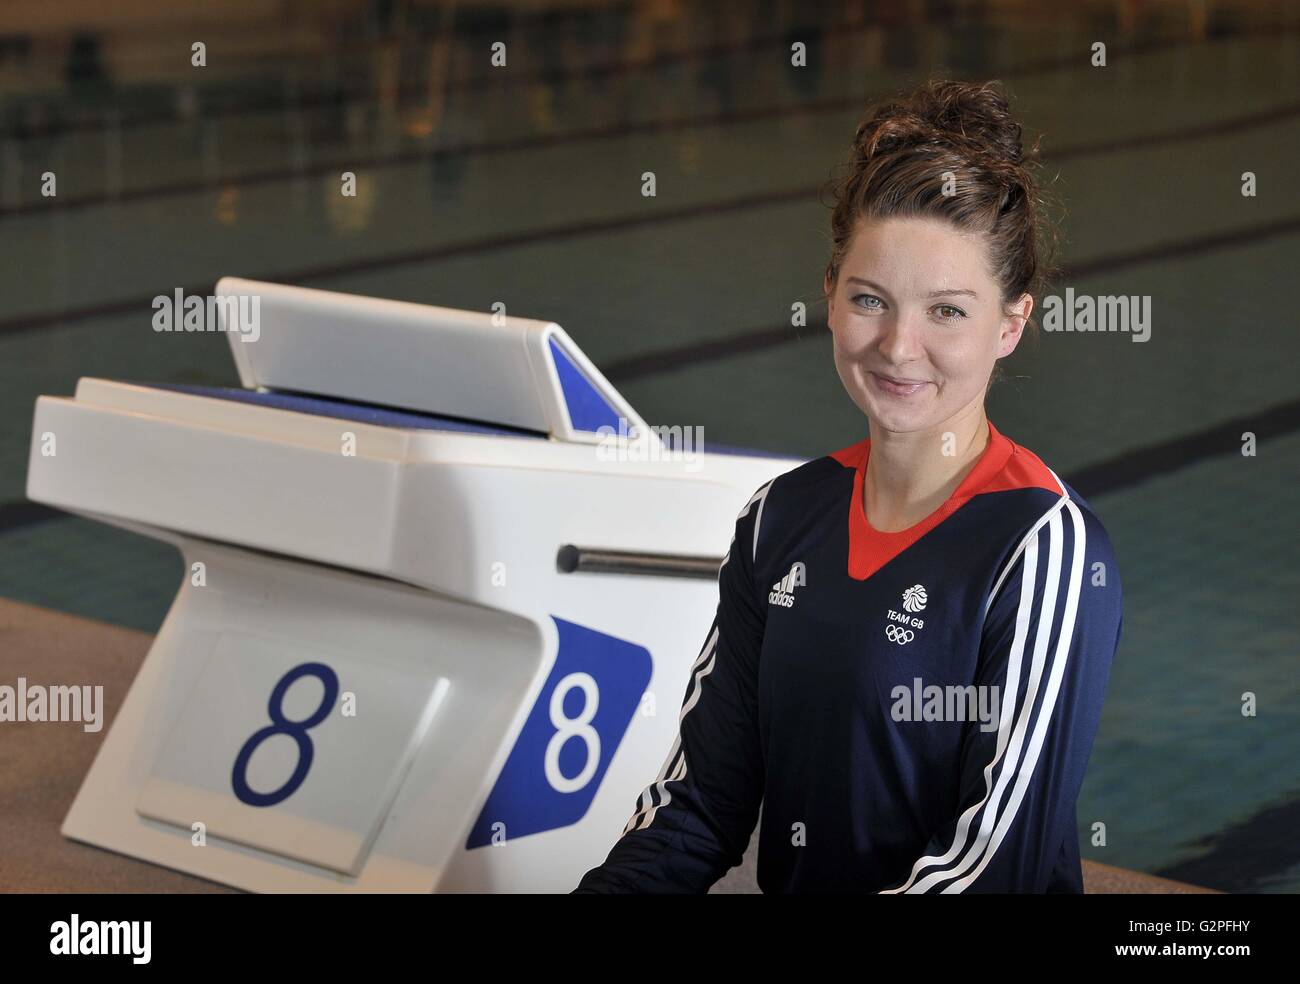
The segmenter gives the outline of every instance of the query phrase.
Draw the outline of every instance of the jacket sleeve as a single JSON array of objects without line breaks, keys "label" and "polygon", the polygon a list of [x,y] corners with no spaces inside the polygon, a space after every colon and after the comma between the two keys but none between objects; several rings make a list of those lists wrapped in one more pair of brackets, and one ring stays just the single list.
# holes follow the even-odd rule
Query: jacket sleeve
[{"label": "jacket sleeve", "polygon": [[[986,605],[976,685],[997,688],[1000,711],[997,730],[984,730],[978,720],[965,725],[956,816],[936,831],[903,879],[885,889],[885,893],[1046,892],[1063,857],[1078,858],[1065,839],[1077,836],[1076,803],[1099,722],[1109,672],[1122,628],[1122,592],[1113,550],[1101,522],[1066,496],[1027,533],[995,582]],[[1075,859],[1070,880],[1081,892]]]},{"label": "jacket sleeve", "polygon": [[755,826],[763,793],[763,764],[758,725],[757,695],[758,663],[766,612],[754,587],[753,568],[759,525],[770,482],[756,492],[737,517],[731,544],[719,570],[719,600],[714,621],[691,671],[679,718],[679,731],[657,779],[641,793],[634,812],[604,863],[586,873],[575,891],[581,893],[703,893],[730,868],[739,864]]}]

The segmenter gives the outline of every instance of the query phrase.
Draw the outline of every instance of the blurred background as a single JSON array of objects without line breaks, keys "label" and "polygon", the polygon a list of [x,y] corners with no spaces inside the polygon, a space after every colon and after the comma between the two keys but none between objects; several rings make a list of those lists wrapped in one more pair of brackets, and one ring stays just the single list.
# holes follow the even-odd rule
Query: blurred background
[{"label": "blurred background", "polygon": [[[483,311],[503,300],[510,313],[559,321],[650,423],[704,427],[708,440],[814,457],[866,437],[866,421],[843,393],[832,363],[820,283],[830,244],[825,188],[870,100],[934,76],[1004,80],[1067,208],[1057,292],[1151,296],[1152,336],[1051,334],[1020,347],[990,398],[989,417],[1087,496],[1115,541],[1126,594],[1125,631],[1079,812],[1083,857],[1229,891],[1300,891],[1300,581],[1295,489],[1300,488],[1300,347],[1294,291],[1300,248],[1300,5],[1289,2],[1098,2],[915,0],[880,2],[446,2],[350,0],[7,0],[0,20],[0,596],[147,631],[159,627],[182,573],[170,547],[25,501],[32,409],[38,394],[70,394],[80,376],[238,386],[225,335],[155,334],[150,299],[179,289],[205,294],[226,274]],[[791,304],[808,304],[807,327],[790,327]],[[342,171],[356,173],[357,197],[339,195]],[[1258,694],[1258,716],[1241,716],[1242,693]],[[807,44],[807,68],[790,66],[793,43]],[[656,172],[657,197],[641,197],[644,171]],[[506,43],[507,67],[490,66],[493,43]],[[1107,67],[1089,64],[1096,41],[1107,44]],[[1256,457],[1239,452],[1247,430],[1259,439]],[[1244,171],[1256,174],[1258,195],[1241,195]],[[56,174],[56,196],[41,196],[43,173]],[[1104,821],[1106,846],[1093,845],[1088,828]],[[205,45],[206,65],[191,64],[194,43]]]}]

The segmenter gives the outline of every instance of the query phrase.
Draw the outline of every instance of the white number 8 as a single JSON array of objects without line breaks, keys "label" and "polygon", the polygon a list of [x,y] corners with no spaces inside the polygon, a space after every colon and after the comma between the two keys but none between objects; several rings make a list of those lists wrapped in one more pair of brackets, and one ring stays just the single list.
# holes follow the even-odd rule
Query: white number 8
[{"label": "white number 8", "polygon": [[[599,703],[599,689],[593,677],[583,672],[574,672],[561,679],[552,693],[549,710],[550,721],[557,730],[547,745],[544,761],[545,776],[552,787],[559,793],[571,793],[580,790],[590,781],[598,766],[600,758],[600,736],[591,725]],[[586,744],[586,762],[581,772],[573,778],[565,778],[559,767],[560,752],[566,741],[574,737],[580,738]],[[569,692],[576,687],[584,692],[584,706],[578,717],[572,718],[565,717],[563,703]]]}]

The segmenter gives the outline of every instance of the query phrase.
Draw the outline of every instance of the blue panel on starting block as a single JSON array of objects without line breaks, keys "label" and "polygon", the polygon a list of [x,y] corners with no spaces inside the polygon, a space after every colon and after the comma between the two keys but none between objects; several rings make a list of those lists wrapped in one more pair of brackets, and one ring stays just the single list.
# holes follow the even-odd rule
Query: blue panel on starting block
[{"label": "blue panel on starting block", "polygon": [[495,835],[509,839],[571,825],[584,817],[651,679],[652,659],[645,647],[552,616],[560,637],[556,661],[469,836],[467,850],[489,844]]},{"label": "blue panel on starting block", "polygon": [[383,407],[329,398],[274,391],[267,392],[237,388],[148,383],[142,384],[155,388],[315,415],[332,417],[373,425],[409,429],[441,430],[479,434],[536,438],[546,438],[544,434],[529,430],[463,420],[457,418]]},{"label": "blue panel on starting block", "polygon": [[557,374],[572,426],[579,431],[598,432],[602,426],[608,426],[618,433],[620,415],[553,338],[549,343]]}]

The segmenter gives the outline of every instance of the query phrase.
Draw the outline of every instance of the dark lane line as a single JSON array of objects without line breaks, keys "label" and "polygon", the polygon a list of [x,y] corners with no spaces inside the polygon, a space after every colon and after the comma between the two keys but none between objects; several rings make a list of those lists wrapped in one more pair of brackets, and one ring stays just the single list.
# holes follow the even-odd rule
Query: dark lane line
[{"label": "dark lane line", "polygon": [[1253,892],[1267,889],[1270,878],[1300,864],[1300,839],[1295,836],[1300,827],[1300,791],[1284,803],[1262,809],[1244,820],[1208,835],[1189,847],[1205,850],[1199,856],[1164,867],[1153,873],[1159,876],[1232,893]]},{"label": "dark lane line", "polygon": [[[809,329],[797,330],[787,324],[748,329],[715,339],[708,339],[613,360],[602,366],[602,372],[614,382],[622,382],[730,357],[743,352],[757,351],[821,336],[819,329],[807,335]],[[1061,282],[1114,271],[1130,266],[1190,257],[1221,249],[1244,245],[1300,231],[1300,215],[1264,225],[1217,233],[1128,252],[1099,257],[1064,266],[1056,279]]]},{"label": "dark lane line", "polygon": [[[795,189],[785,189],[673,208],[658,208],[640,215],[626,215],[568,223],[504,235],[499,234],[452,242],[369,258],[356,258],[289,271],[229,272],[252,279],[302,285],[347,275],[447,259],[477,255],[499,250],[649,227],[706,216],[783,204],[809,198],[810,192],[806,186]],[[73,308],[14,316],[0,320],[0,336],[51,327],[69,325],[106,316],[151,310],[152,294],[148,297],[130,297]],[[206,295],[214,288],[214,282],[183,285],[184,292]],[[169,285],[163,289],[169,294],[177,285]]]},{"label": "dark lane line", "polygon": [[[443,158],[482,157],[542,150],[571,144],[615,140],[687,130],[717,128],[842,112],[866,106],[867,96],[824,98],[794,105],[613,124],[566,131],[414,149],[360,160],[339,157],[309,165],[273,167],[221,177],[192,179],[140,188],[50,199],[39,199],[0,209],[0,221],[18,217],[134,203],[297,180],[336,175],[343,171],[374,172],[433,161]],[[1279,124],[1300,115],[1300,102],[1293,102],[1252,113],[1174,130],[1067,145],[1042,155],[1045,162],[1060,161],[1216,137]]]},{"label": "dark lane line", "polygon": [[[655,211],[642,215],[627,215],[555,225],[503,236],[495,235],[409,250],[370,258],[357,258],[293,270],[247,273],[228,271],[251,279],[302,285],[345,276],[491,252],[499,250],[638,229],[741,210],[787,204],[804,200],[822,190],[799,187]],[[1080,262],[1063,268],[1062,278],[1079,277],[1132,265],[1195,255],[1292,233],[1300,228],[1300,215],[1261,225],[1228,230]],[[67,326],[107,316],[151,310],[152,296],[126,298],[79,307],[14,316],[0,320],[0,337],[47,328]],[[214,286],[213,282],[181,286],[186,293],[207,295]],[[170,294],[174,285],[164,288]]]},{"label": "dark lane line", "polygon": [[1112,272],[1125,267],[1175,259],[1183,259],[1225,249],[1248,245],[1280,236],[1291,235],[1300,230],[1300,215],[1280,218],[1264,224],[1220,231],[1164,244],[1158,244],[1131,251],[1112,254],[1063,265],[1057,280],[1063,281]]},{"label": "dark lane line", "polygon": [[1085,498],[1096,497],[1131,488],[1210,458],[1240,454],[1243,432],[1253,432],[1258,442],[1286,436],[1300,430],[1300,398],[1293,399],[1210,425],[1200,430],[1126,451],[1075,471],[1065,480]]}]

